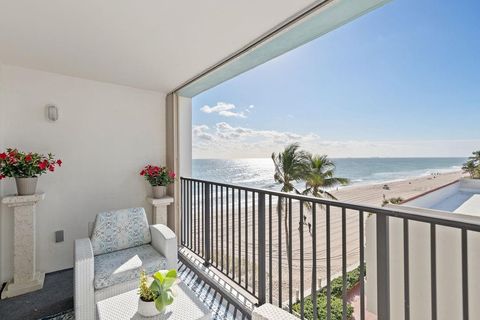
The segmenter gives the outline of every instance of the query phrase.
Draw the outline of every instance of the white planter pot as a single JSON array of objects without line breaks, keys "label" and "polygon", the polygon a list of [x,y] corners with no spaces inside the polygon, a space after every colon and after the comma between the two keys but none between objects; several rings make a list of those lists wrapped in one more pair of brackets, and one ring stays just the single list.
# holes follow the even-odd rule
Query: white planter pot
[{"label": "white planter pot", "polygon": [[152,186],[152,190],[153,198],[158,199],[164,197],[165,197],[166,193],[166,187],[164,186]]},{"label": "white planter pot", "polygon": [[30,177],[24,178],[16,177],[15,179],[17,188],[17,192],[19,196],[29,195],[33,195],[36,193],[36,189],[38,177]]},{"label": "white planter pot", "polygon": [[146,302],[139,298],[138,307],[138,313],[143,316],[146,317],[152,317],[160,314],[161,312],[157,310],[156,305],[155,307],[155,302]]}]

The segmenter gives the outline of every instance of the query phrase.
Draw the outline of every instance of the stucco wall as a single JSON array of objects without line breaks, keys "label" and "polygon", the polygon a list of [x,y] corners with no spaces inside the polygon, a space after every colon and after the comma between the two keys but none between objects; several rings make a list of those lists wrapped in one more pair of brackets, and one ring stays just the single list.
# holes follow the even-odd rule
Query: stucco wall
[{"label": "stucco wall", "polygon": [[[40,177],[38,190],[46,193],[46,199],[40,203],[37,212],[37,266],[39,270],[46,272],[72,267],[73,240],[87,236],[87,222],[93,220],[96,213],[105,210],[137,206],[144,206],[150,216],[151,211],[145,200],[147,185],[137,173],[148,162],[165,164],[165,95],[161,93],[70,77],[35,70],[3,65],[0,70],[0,146],[17,147],[25,151],[52,152],[65,163],[58,171]],[[10,209],[2,205],[0,215],[0,263],[1,281],[5,281],[12,276],[13,258],[12,214]],[[52,123],[45,119],[45,106],[48,102],[56,104],[59,109],[59,121]],[[0,185],[0,196],[16,193],[13,179],[8,179]],[[65,230],[65,242],[54,243],[55,230]]]},{"label": "stucco wall", "polygon": [[[5,121],[4,110],[3,106],[4,104],[2,92],[3,92],[3,67],[0,62],[0,150],[3,150],[5,148],[4,143],[4,136],[3,129],[5,125]],[[0,204],[0,281],[4,280],[3,279],[3,259],[4,261],[3,254],[3,246],[1,245],[3,242],[2,229],[3,231],[2,222],[3,212],[3,208]],[[0,180],[0,195],[3,195],[3,190],[4,180]]]},{"label": "stucco wall", "polygon": [[[438,319],[449,320],[462,318],[462,284],[461,261],[461,230],[440,226],[436,226],[437,312]],[[410,319],[415,320],[431,319],[431,284],[430,251],[430,225],[426,223],[409,221],[409,237]],[[390,218],[390,247],[390,302],[391,320],[404,319],[404,276],[403,235],[403,220],[396,218]],[[478,285],[480,278],[478,271],[480,267],[480,233],[468,231],[469,314],[471,319],[478,319],[480,314],[480,306],[477,302],[480,298],[480,289]],[[377,307],[376,228],[376,219],[374,214],[367,219],[366,232],[366,247],[367,283],[366,287],[367,303],[367,309],[371,312],[376,313]],[[412,212],[417,209],[419,214],[429,212],[429,209],[409,208]],[[444,214],[458,214],[445,212]]]}]

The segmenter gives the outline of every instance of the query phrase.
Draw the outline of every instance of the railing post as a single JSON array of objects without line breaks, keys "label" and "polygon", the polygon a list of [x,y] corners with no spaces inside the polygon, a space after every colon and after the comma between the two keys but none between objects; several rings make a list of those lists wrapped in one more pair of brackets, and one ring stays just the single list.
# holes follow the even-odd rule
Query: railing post
[{"label": "railing post", "polygon": [[377,313],[378,319],[386,320],[390,319],[390,296],[389,273],[389,220],[388,216],[381,214],[376,214],[376,233],[377,255]]},{"label": "railing post", "polygon": [[210,227],[211,219],[210,196],[210,183],[205,183],[204,186],[204,208],[205,212],[203,229],[204,233],[205,249],[205,260],[204,265],[209,267],[211,259],[211,236]]},{"label": "railing post", "polygon": [[[261,192],[258,195],[258,260],[258,305],[263,305],[266,301],[266,246],[265,241],[266,243],[265,206],[265,193]],[[252,249],[255,250],[255,248]]]}]

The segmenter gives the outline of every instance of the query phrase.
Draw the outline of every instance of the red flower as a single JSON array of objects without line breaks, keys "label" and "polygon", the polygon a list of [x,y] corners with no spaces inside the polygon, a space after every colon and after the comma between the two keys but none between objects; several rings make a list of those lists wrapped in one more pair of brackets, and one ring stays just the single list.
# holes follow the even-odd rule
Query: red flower
[{"label": "red flower", "polygon": [[49,165],[48,170],[49,168],[49,171],[53,172],[55,169],[54,165]]},{"label": "red flower", "polygon": [[158,174],[158,167],[148,166],[147,170],[147,174],[150,176],[155,176],[156,174],[157,172]]},{"label": "red flower", "polygon": [[144,176],[145,174],[145,170],[142,170],[140,173],[141,176]]},{"label": "red flower", "polygon": [[48,164],[44,162],[46,161],[40,163],[39,162],[38,167],[42,170],[46,169],[47,165]]},{"label": "red flower", "polygon": [[4,179],[6,176],[4,175],[0,175],[0,180]]},{"label": "red flower", "polygon": [[60,166],[61,168],[62,162],[59,158],[56,162],[58,165],[59,166]]},{"label": "red flower", "polygon": [[0,153],[0,160],[5,160],[7,158],[7,154],[5,153]]},{"label": "red flower", "polygon": [[32,160],[32,156],[30,154],[24,157],[26,158],[25,159],[24,158],[25,162],[30,162]]},{"label": "red flower", "polygon": [[176,176],[176,174],[172,171],[170,172],[168,173],[170,174],[168,174],[170,178],[174,179]]},{"label": "red flower", "polygon": [[12,150],[7,154],[11,157],[15,157],[17,153],[17,150],[15,149],[13,150]]}]

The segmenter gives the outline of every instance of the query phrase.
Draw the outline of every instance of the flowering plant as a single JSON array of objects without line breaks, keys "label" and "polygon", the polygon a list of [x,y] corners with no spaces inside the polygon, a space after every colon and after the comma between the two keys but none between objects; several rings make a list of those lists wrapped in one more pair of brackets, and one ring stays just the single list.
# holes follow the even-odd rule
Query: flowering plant
[{"label": "flowering plant", "polygon": [[172,171],[168,170],[168,168],[164,166],[162,167],[147,165],[140,173],[141,176],[144,176],[147,181],[153,186],[167,186],[175,181],[176,174]]},{"label": "flowering plant", "polygon": [[15,177],[19,178],[36,177],[45,173],[47,173],[47,170],[53,172],[56,166],[61,166],[62,162],[63,161],[54,159],[54,155],[50,153],[46,156],[38,153],[25,153],[16,149],[8,148],[6,152],[0,153],[0,180],[6,177]]},{"label": "flowering plant", "polygon": [[168,270],[163,270],[156,272],[153,276],[153,280],[149,287],[148,284],[148,279],[145,271],[141,271],[140,278],[139,294],[141,299],[146,302],[154,302],[157,310],[161,312],[169,305],[173,303],[174,295],[172,288],[177,278],[177,273],[176,269],[172,269]]}]

